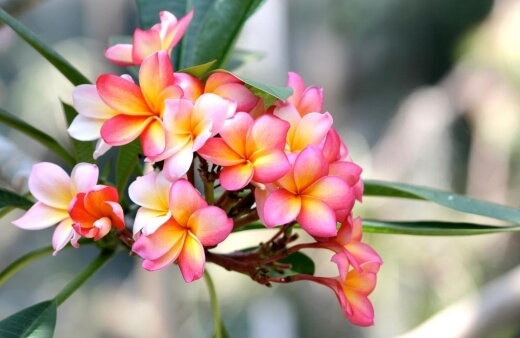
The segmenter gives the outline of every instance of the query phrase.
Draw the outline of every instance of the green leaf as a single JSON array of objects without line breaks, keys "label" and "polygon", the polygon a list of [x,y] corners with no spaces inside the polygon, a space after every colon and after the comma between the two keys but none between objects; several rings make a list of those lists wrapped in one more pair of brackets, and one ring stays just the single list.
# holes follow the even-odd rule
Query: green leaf
[{"label": "green leaf", "polygon": [[0,21],[4,22],[9,26],[23,39],[47,60],[75,86],[82,84],[90,83],[90,81],[57,52],[38,38],[35,34],[22,24],[2,9],[0,7]]},{"label": "green leaf", "polygon": [[233,47],[245,22],[249,17],[263,2],[263,0],[243,0],[239,1],[233,0],[216,0],[208,11],[200,25],[194,40],[193,45],[191,64],[202,64],[216,59],[215,68],[224,68],[227,62],[232,53]]},{"label": "green leaf", "polygon": [[[96,162],[93,157],[93,154],[95,149],[94,145],[92,141],[80,141],[70,137],[71,142],[74,155],[77,162],[95,163]],[[62,107],[69,127],[73,120],[78,114],[74,107],[61,101]]]},{"label": "green leaf", "polygon": [[285,277],[297,274],[301,274],[314,275],[315,269],[315,265],[312,259],[305,254],[301,252],[296,252],[283,259],[279,260],[280,263],[288,264],[292,265],[290,269],[285,269],[282,274],[276,271],[270,271],[270,275],[278,277]]},{"label": "green leaf", "polygon": [[451,209],[466,213],[479,215],[501,220],[508,221],[516,224],[520,224],[520,209],[510,207],[483,201],[457,194],[451,193],[429,188],[398,183],[385,182],[381,181],[367,180],[363,182],[365,186],[364,191],[364,196],[373,196],[394,197],[415,199],[431,201]]},{"label": "green leaf", "polygon": [[0,107],[0,122],[28,136],[41,144],[58,155],[68,164],[72,166],[75,166],[75,161],[68,151],[53,138],[47,134],[39,130],[18,118]]},{"label": "green leaf", "polygon": [[52,338],[54,333],[56,323],[57,311],[57,306],[55,300],[49,300],[29,307],[6,318],[0,322],[0,337],[5,338]]},{"label": "green leaf", "polygon": [[283,101],[287,99],[293,92],[292,88],[288,87],[276,86],[265,84],[249,79],[243,76],[238,76],[226,70],[220,69],[219,70],[215,70],[215,72],[224,72],[232,75],[244,82],[247,88],[249,88],[255,95],[264,99],[264,103],[266,107],[270,106],[277,98]]},{"label": "green leaf", "polygon": [[391,221],[373,220],[363,219],[363,231],[372,233],[393,234],[420,235],[429,236],[461,236],[487,234],[505,232],[516,232],[520,231],[520,225],[510,226],[497,226],[477,224],[467,223],[448,222],[436,221]]},{"label": "green leaf", "polygon": [[198,78],[202,78],[211,68],[214,64],[215,64],[216,60],[214,60],[207,63],[187,68],[179,71],[180,72],[189,74]]},{"label": "green leaf", "polygon": [[9,207],[14,207],[26,210],[30,208],[34,203],[28,199],[13,192],[0,188],[0,208]]},{"label": "green leaf", "polygon": [[132,142],[126,145],[120,147],[119,150],[116,161],[116,187],[121,197],[125,188],[132,173],[139,162],[139,155],[141,151],[141,147],[139,139],[137,139]]}]

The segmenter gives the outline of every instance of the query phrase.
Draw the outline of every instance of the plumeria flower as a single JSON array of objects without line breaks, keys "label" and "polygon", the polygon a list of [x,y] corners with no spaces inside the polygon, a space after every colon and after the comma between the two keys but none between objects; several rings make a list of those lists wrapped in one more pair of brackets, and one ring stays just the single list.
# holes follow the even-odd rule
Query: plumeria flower
[{"label": "plumeria flower", "polygon": [[148,236],[154,232],[171,217],[171,212],[169,208],[169,195],[172,182],[166,179],[162,173],[152,171],[144,176],[138,178],[130,185],[128,190],[130,198],[133,202],[141,206],[138,210],[134,221],[133,232],[135,235],[142,231],[143,234]]},{"label": "plumeria flower", "polygon": [[230,100],[234,101],[236,104],[236,112],[250,112],[257,104],[260,99],[247,88],[245,87],[244,82],[232,74],[225,72],[215,72],[209,76],[205,83],[204,92],[207,93],[213,93]]},{"label": "plumeria flower", "polygon": [[52,239],[52,244],[56,254],[60,250],[70,241],[74,244],[80,236],[72,228],[73,222],[68,212],[69,206],[71,202],[78,193],[83,193],[89,191],[96,185],[98,178],[98,169],[96,165],[84,163],[80,163],[75,166],[70,176],[60,167],[54,164],[46,162],[42,162],[34,165],[29,177],[28,184],[29,190],[37,201],[22,217],[14,221],[13,224],[23,229],[30,230],[37,230],[42,229],[58,224],[54,232]]},{"label": "plumeria flower", "polygon": [[120,66],[138,66],[149,56],[154,53],[160,51],[165,51],[169,56],[174,47],[183,36],[193,17],[193,10],[192,10],[179,20],[171,13],[167,11],[160,11],[159,16],[161,22],[152,26],[149,30],[136,29],[133,36],[133,40],[132,44],[117,44],[109,48],[105,51],[105,55],[109,61]]},{"label": "plumeria flower", "polygon": [[125,229],[124,218],[124,214],[122,208],[118,202],[119,198],[117,190],[113,187],[101,185],[96,185],[86,192],[80,192],[75,196],[69,206],[69,214],[74,223],[73,227],[76,232],[83,237],[90,238],[97,240],[101,239],[109,233],[112,227],[119,231]]},{"label": "plumeria flower", "polygon": [[148,270],[156,270],[161,269],[177,261],[184,279],[187,283],[196,280],[202,277],[204,271],[205,259],[204,247],[217,245],[228,237],[233,227],[233,222],[222,209],[214,206],[209,206],[196,189],[187,180],[181,179],[172,184],[169,197],[169,206],[172,217],[162,225],[153,233],[149,235],[142,234],[133,245],[132,250],[144,259],[142,266]]},{"label": "plumeria flower", "polygon": [[167,101],[163,119],[166,132],[166,144],[164,152],[156,156],[148,156],[147,161],[155,162],[164,160],[163,173],[168,179],[173,180],[186,174],[193,160],[193,153],[197,151],[205,144],[207,140],[219,133],[223,127],[226,119],[235,112],[235,104],[214,94],[202,94],[194,103],[186,99],[170,100]]},{"label": "plumeria flower", "polygon": [[[263,209],[259,214],[268,228],[288,223],[296,220],[306,232],[313,236],[322,238],[333,237],[337,234],[335,210],[340,210],[346,205],[350,205],[353,198],[350,187],[340,178],[335,176],[328,176],[328,163],[319,149],[314,146],[309,146],[296,156],[293,166],[288,173],[276,182],[279,188],[271,193],[267,194],[265,201],[260,201],[259,205],[263,205]],[[257,194],[260,199],[263,194]]]},{"label": "plumeria flower", "polygon": [[174,72],[167,52],[161,51],[150,56],[142,63],[139,73],[139,86],[132,82],[112,74],[104,74],[99,77],[96,84],[100,98],[110,107],[119,113],[103,123],[101,130],[101,136],[106,143],[113,146],[119,146],[129,143],[140,136],[143,153],[147,156],[156,156],[165,150],[165,132],[162,124],[162,120],[166,99],[177,99],[183,96],[182,89],[174,84]]},{"label": "plumeria flower", "polygon": [[219,176],[220,183],[225,190],[239,190],[252,181],[260,183],[271,183],[279,179],[288,172],[290,165],[284,150],[287,131],[289,127],[288,123],[271,115],[264,115],[255,121],[248,113],[238,113],[233,117],[227,120],[223,128],[219,133],[221,137],[209,139],[206,143],[197,153],[205,159],[215,164],[223,166]]}]

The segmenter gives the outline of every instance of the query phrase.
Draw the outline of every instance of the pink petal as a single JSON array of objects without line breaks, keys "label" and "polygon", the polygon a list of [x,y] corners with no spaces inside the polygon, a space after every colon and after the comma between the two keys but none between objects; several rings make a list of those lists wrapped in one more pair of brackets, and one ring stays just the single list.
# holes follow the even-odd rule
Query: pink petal
[{"label": "pink petal", "polygon": [[69,209],[69,214],[72,219],[74,223],[78,223],[83,224],[84,228],[86,223],[93,223],[95,220],[95,216],[93,215],[85,208],[84,203],[85,197],[85,193],[79,193],[71,202]]},{"label": "pink petal", "polygon": [[284,151],[273,149],[263,151],[259,151],[253,154],[251,158],[254,168],[254,172],[253,181],[261,183],[271,183],[283,177],[289,170],[291,166]]},{"label": "pink petal", "polygon": [[191,282],[200,278],[201,278],[204,272],[205,256],[204,252],[203,247],[196,237],[190,233],[186,238],[183,248],[179,256],[178,261],[179,266],[183,277],[186,282]]},{"label": "pink petal", "polygon": [[193,213],[199,209],[207,206],[206,202],[202,197],[200,193],[195,189],[191,183],[184,179],[181,179],[173,183],[170,192],[169,204],[172,216],[178,223],[187,227],[189,219]]},{"label": "pink petal", "polygon": [[322,238],[333,237],[337,235],[336,221],[336,217],[332,209],[325,203],[313,198],[305,197],[301,197],[301,210],[299,214],[296,218],[297,221],[306,232],[313,236]]},{"label": "pink petal", "polygon": [[367,296],[361,294],[353,293],[348,295],[348,300],[352,309],[352,314],[350,315],[345,314],[347,318],[351,322],[355,325],[366,327],[374,324],[374,310],[372,304]]},{"label": "pink petal", "polygon": [[41,202],[36,202],[24,215],[16,220],[12,221],[13,224],[20,228],[27,230],[38,230],[46,228],[51,226],[69,217],[67,209],[59,209],[47,206]]},{"label": "pink petal", "polygon": [[186,232],[181,239],[172,244],[172,248],[162,256],[156,259],[152,260],[143,260],[142,267],[147,270],[152,271],[158,270],[168,266],[172,264],[179,256],[184,244]]},{"label": "pink petal", "polygon": [[242,157],[246,157],[246,136],[250,127],[253,125],[254,121],[252,117],[248,114],[239,112],[231,118],[226,120],[224,126],[220,131],[220,135],[229,147]]},{"label": "pink petal", "polygon": [[260,99],[256,96],[247,88],[241,83],[230,83],[221,85],[210,92],[227,99],[234,101],[236,104],[236,112],[248,112],[252,110]]},{"label": "pink petal", "polygon": [[170,17],[168,12],[164,11],[160,12],[161,24],[162,28],[166,28],[162,32],[163,43],[163,47],[169,51],[176,45],[183,36],[189,25],[192,19],[194,14],[194,10],[192,9],[183,17],[177,21]]},{"label": "pink petal", "polygon": [[98,91],[95,85],[86,84],[84,85],[79,85],[73,89],[72,94],[73,105],[80,115],[80,116],[87,117],[93,119],[101,119],[106,120],[118,113],[105,104],[99,95]]},{"label": "pink petal", "polygon": [[[132,247],[132,251],[136,253],[145,260],[154,260],[159,259],[166,254],[176,248],[179,242],[182,244],[186,235],[186,229],[172,219],[169,220],[169,221],[161,226],[152,234],[148,236],[142,235],[135,241]],[[178,246],[177,249],[181,249]]]},{"label": "pink petal", "polygon": [[231,166],[225,167],[220,173],[219,179],[222,187],[227,190],[232,191],[241,189],[247,185],[251,180],[253,176],[254,170],[253,165],[249,162],[243,163]]},{"label": "pink petal", "polygon": [[256,149],[278,149],[283,150],[285,149],[287,134],[290,126],[288,122],[281,119],[273,115],[263,115],[256,120],[250,130],[247,136],[247,143],[248,147],[253,143]]},{"label": "pink petal", "polygon": [[198,210],[189,218],[188,225],[191,231],[198,239],[203,246],[214,246],[225,240],[231,232],[233,227],[233,223],[232,219],[228,218],[224,210],[214,206],[208,206]]},{"label": "pink petal", "polygon": [[118,146],[127,144],[131,142],[141,135],[150,122],[154,121],[156,117],[117,115],[104,123],[101,129],[101,136],[106,143],[113,146]]},{"label": "pink petal", "polygon": [[73,190],[73,194],[81,192],[85,192],[89,190],[97,184],[99,173],[99,169],[96,164],[82,163],[78,163],[73,169],[71,173],[71,178]]},{"label": "pink petal", "polygon": [[189,74],[185,73],[174,73],[174,84],[180,87],[184,93],[183,98],[187,99],[192,102],[195,102],[198,97],[203,94],[204,90],[204,83],[199,79]]},{"label": "pink petal", "polygon": [[338,210],[345,209],[352,206],[354,200],[354,196],[351,189],[343,180],[338,177],[332,176],[326,176],[321,178],[306,189],[302,194],[316,198],[326,203],[334,210]]},{"label": "pink petal", "polygon": [[344,280],[346,279],[350,264],[349,260],[347,256],[344,252],[339,252],[334,255],[331,259],[331,261],[337,265],[339,273],[341,279]]},{"label": "pink petal", "polygon": [[169,210],[167,211],[147,209],[143,207],[139,209],[136,215],[134,223],[133,233],[136,234],[141,230],[144,235],[148,236],[152,234],[161,226],[168,221],[171,217],[171,213]]},{"label": "pink petal", "polygon": [[205,119],[196,125],[192,132],[194,138],[193,140],[192,151],[197,151],[214,135],[212,131],[213,127],[213,120],[209,119]]},{"label": "pink petal", "polygon": [[117,112],[135,116],[150,115],[150,110],[143,96],[140,88],[135,84],[121,77],[110,74],[104,74],[99,76],[96,83],[97,90],[101,98],[106,104]]},{"label": "pink petal", "polygon": [[[374,249],[367,244],[362,242],[350,242],[346,248],[351,255],[356,259],[358,265],[362,265],[366,263],[376,263],[380,266],[383,263],[381,258]],[[376,271],[370,271],[373,272],[378,272]]]},{"label": "pink petal", "polygon": [[72,221],[69,217],[60,222],[54,231],[52,238],[52,245],[55,251],[54,251],[53,255],[56,255],[58,251],[59,251],[65,247],[73,237],[75,233],[74,229],[72,227]]},{"label": "pink petal", "polygon": [[244,159],[238,154],[230,148],[222,138],[212,138],[207,140],[203,147],[198,150],[198,154],[211,163],[216,164],[222,166],[230,166],[238,164],[244,162]]},{"label": "pink petal", "polygon": [[287,100],[295,106],[297,106],[306,88],[303,80],[299,74],[294,72],[288,72],[287,85],[289,87],[293,90],[293,93]]},{"label": "pink petal", "polygon": [[273,227],[285,224],[295,220],[299,213],[301,212],[302,202],[300,197],[294,195],[283,189],[279,189],[269,195],[265,201],[263,210],[265,225],[268,227]]},{"label": "pink petal", "polygon": [[148,105],[152,111],[157,113],[163,110],[164,105],[164,101],[162,96],[162,92],[165,88],[174,84],[174,74],[169,55],[164,51],[159,51],[159,52],[152,54],[143,61],[139,71],[139,82],[141,90]]},{"label": "pink petal", "polygon": [[343,179],[349,186],[353,186],[360,180],[360,176],[363,169],[354,163],[343,161],[338,161],[330,164],[329,167],[329,176],[337,176]]},{"label": "pink petal", "polygon": [[104,52],[105,57],[111,62],[116,65],[121,66],[129,66],[134,65],[132,56],[132,52],[133,46],[130,44],[117,44],[110,47]]},{"label": "pink petal", "polygon": [[301,120],[297,126],[293,138],[290,143],[291,149],[294,152],[300,151],[309,145],[319,145],[324,139],[331,127],[333,122],[331,115],[328,113],[320,114],[322,113],[309,113],[301,118]]},{"label": "pink petal", "polygon": [[133,37],[133,44],[132,57],[135,64],[140,64],[149,56],[158,51],[162,49],[160,36],[158,31],[152,30],[147,30],[135,29]]},{"label": "pink petal", "polygon": [[163,152],[165,148],[166,144],[166,139],[165,132],[163,128],[162,123],[159,118],[153,118],[146,128],[142,132],[140,136],[142,150],[144,155],[152,157],[157,155]]},{"label": "pink petal", "polygon": [[318,148],[314,146],[308,146],[298,155],[294,163],[294,180],[299,192],[302,192],[319,179],[327,175],[328,173],[328,163]]},{"label": "pink petal", "polygon": [[300,99],[299,103],[297,105],[298,110],[301,116],[303,116],[313,112],[321,113],[323,109],[323,88],[318,87],[314,86],[310,86],[312,87],[307,88],[304,93]]},{"label": "pink petal", "polygon": [[228,112],[231,106],[230,102],[214,94],[207,93],[200,96],[194,104],[192,118],[192,125],[196,125],[206,119],[210,119],[212,122],[211,136],[216,135],[223,128],[225,120],[228,116]]},{"label": "pink petal", "polygon": [[42,162],[34,165],[28,179],[28,183],[29,189],[33,196],[39,201],[51,207],[67,210],[69,204],[72,198],[71,179],[62,168],[52,163]]},{"label": "pink petal", "polygon": [[165,177],[171,180],[175,180],[182,177],[186,174],[190,167],[192,163],[193,159],[193,152],[191,142],[188,142],[184,147],[171,156],[165,159],[163,169],[163,173]]}]

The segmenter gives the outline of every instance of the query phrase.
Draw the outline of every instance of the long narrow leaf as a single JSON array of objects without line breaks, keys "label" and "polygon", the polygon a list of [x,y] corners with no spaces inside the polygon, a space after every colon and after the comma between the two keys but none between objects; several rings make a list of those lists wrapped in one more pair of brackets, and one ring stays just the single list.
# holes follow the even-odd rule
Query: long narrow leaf
[{"label": "long narrow leaf", "polygon": [[[93,159],[94,146],[92,141],[80,141],[70,137],[71,142],[73,151],[75,156],[76,162],[82,162],[93,163],[97,162]],[[78,114],[74,108],[74,107],[63,102],[61,102],[62,106],[68,125],[72,123],[73,120]]]},{"label": "long narrow leaf", "polygon": [[232,53],[232,50],[242,28],[248,18],[263,2],[263,0],[243,0],[239,1],[233,0],[216,0],[208,11],[195,37],[192,53],[191,65],[195,65],[205,63],[213,60],[217,60],[214,68],[221,68],[225,66]]},{"label": "long narrow leaf", "polygon": [[13,128],[40,143],[58,155],[69,165],[74,166],[75,164],[75,160],[66,149],[57,142],[54,138],[30,125],[12,114],[1,108],[0,109],[0,123],[2,123]]},{"label": "long narrow leaf", "polygon": [[437,221],[387,221],[363,219],[363,231],[371,233],[395,234],[434,236],[461,236],[487,234],[507,232],[516,232],[520,231],[520,225],[510,226],[497,226],[466,223],[447,222]]},{"label": "long narrow leaf", "polygon": [[45,58],[73,84],[76,86],[82,84],[90,83],[90,81],[56,51],[42,41],[31,31],[17,20],[0,8],[0,21],[4,22],[9,26],[23,39]]},{"label": "long narrow leaf", "polygon": [[128,144],[120,147],[118,155],[116,161],[116,185],[117,189],[121,196],[123,191],[127,184],[129,179],[135,168],[139,162],[139,158],[138,156],[141,150],[139,139],[138,139]]},{"label": "long narrow leaf", "polygon": [[57,311],[57,306],[55,300],[49,300],[29,307],[6,318],[0,322],[0,337],[5,338],[53,338],[56,323]]},{"label": "long narrow leaf", "polygon": [[0,188],[0,208],[9,207],[14,207],[26,210],[34,204],[30,200],[13,192]]},{"label": "long narrow leaf", "polygon": [[510,207],[483,201],[471,198],[461,195],[424,187],[415,186],[406,184],[369,180],[365,182],[365,196],[374,196],[393,197],[417,199],[430,201],[439,204],[448,208],[466,213],[479,215],[511,222],[515,224],[520,224],[520,209]]}]

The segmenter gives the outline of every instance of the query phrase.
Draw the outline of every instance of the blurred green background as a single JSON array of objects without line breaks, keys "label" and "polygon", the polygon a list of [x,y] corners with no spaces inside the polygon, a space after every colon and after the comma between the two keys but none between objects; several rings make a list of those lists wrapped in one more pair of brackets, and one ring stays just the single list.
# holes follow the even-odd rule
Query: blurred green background
[{"label": "blurred green background", "polygon": [[[266,54],[264,59],[241,68],[238,73],[269,84],[284,85],[287,71],[300,72],[307,84],[325,87],[325,109],[334,116],[335,125],[347,143],[354,160],[364,168],[363,177],[418,184],[453,191],[494,202],[520,207],[520,0],[429,1],[397,0],[268,0],[247,25],[237,45]],[[384,262],[372,300],[375,308],[375,327],[357,328],[344,319],[332,291],[306,282],[269,288],[256,285],[246,277],[210,265],[223,308],[223,317],[232,337],[270,338],[315,337],[520,337],[519,235],[491,235],[475,237],[439,238],[368,234],[364,238],[381,254]],[[128,259],[122,252],[59,309],[56,337],[210,337],[212,324],[207,293],[203,281],[186,285],[175,267],[152,273],[142,270],[138,259]],[[121,72],[104,60],[102,53],[112,35],[130,35],[137,24],[136,9],[133,0],[0,0],[0,4],[55,48],[92,80],[104,72]],[[59,100],[70,102],[72,86],[42,58],[4,26],[0,30],[0,105],[67,144],[67,138]],[[33,303],[53,297],[97,252],[88,247],[64,251],[30,266],[0,288],[0,319]],[[32,163],[43,160],[59,162],[48,150],[0,125],[0,186],[23,192]],[[435,219],[490,222],[484,219],[461,215],[424,203],[367,197],[354,211],[363,217],[393,220]],[[20,214],[15,212],[0,221],[0,270],[27,251],[49,244],[52,231],[24,232],[9,223]],[[218,249],[230,251],[258,243],[270,234],[264,231],[233,235]],[[309,252],[318,262],[317,274],[336,275],[329,253]],[[422,324],[437,313],[435,320]]]}]

